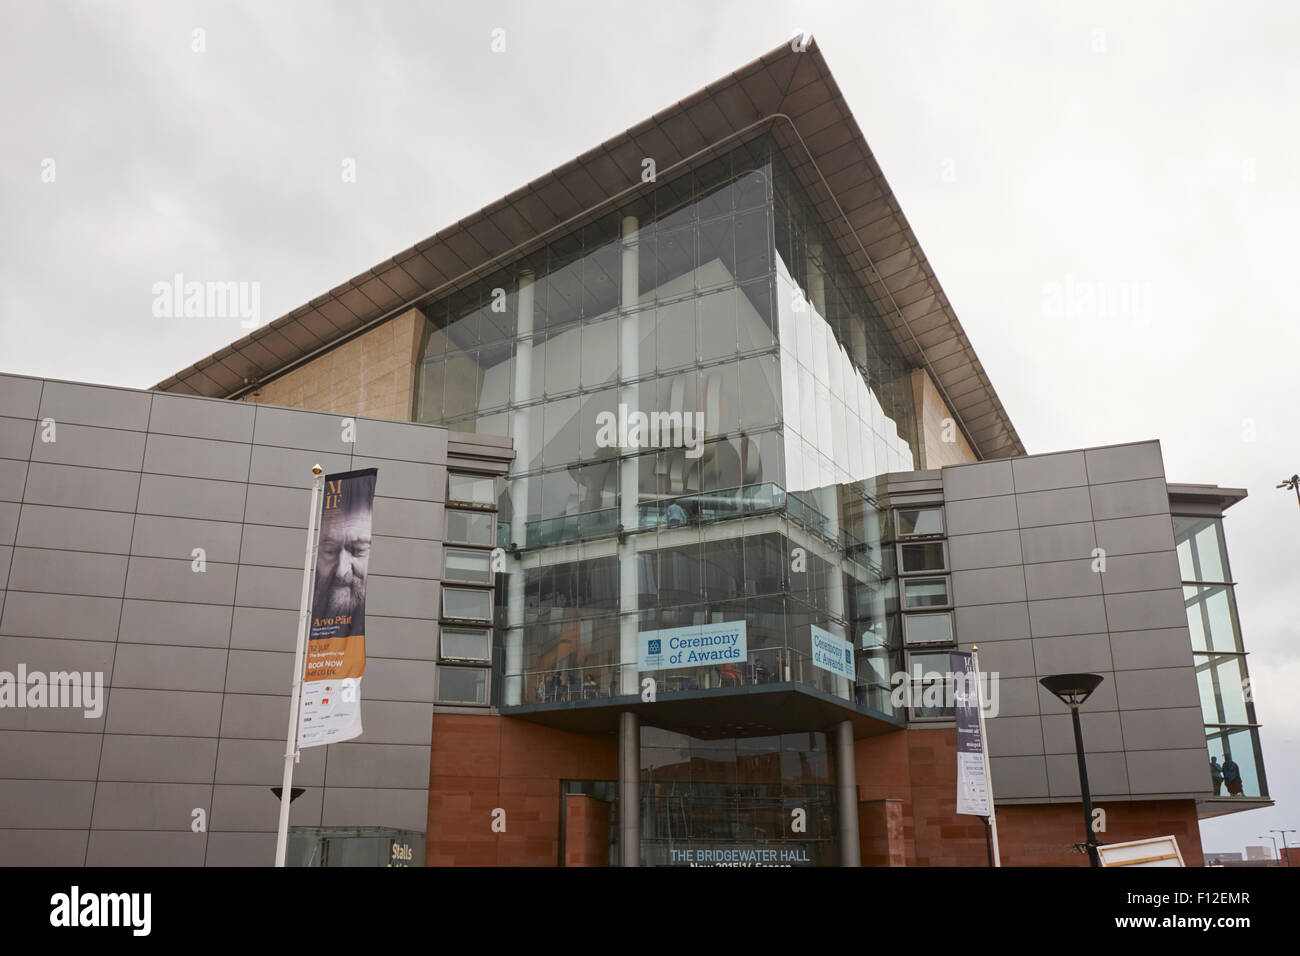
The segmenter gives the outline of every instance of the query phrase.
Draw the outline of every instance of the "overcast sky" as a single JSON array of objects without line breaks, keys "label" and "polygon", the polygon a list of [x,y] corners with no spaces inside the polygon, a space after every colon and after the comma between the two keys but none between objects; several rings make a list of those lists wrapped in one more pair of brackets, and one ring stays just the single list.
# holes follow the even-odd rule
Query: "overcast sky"
[{"label": "overcast sky", "polygon": [[[769,51],[800,29],[812,32],[1022,439],[1031,453],[1160,438],[1169,480],[1248,488],[1225,522],[1275,807],[1204,823],[1206,850],[1238,850],[1271,827],[1300,827],[1300,776],[1292,758],[1300,741],[1300,651],[1294,607],[1300,554],[1300,505],[1275,484],[1300,468],[1295,415],[1300,187],[1300,12],[1294,3],[1212,3],[880,2],[432,3],[428,2],[27,3],[0,8],[0,371],[146,388],[247,333],[236,319],[155,319],[152,286],[173,277],[260,283],[262,322],[280,316]],[[355,159],[356,182],[344,183],[340,164]],[[495,28],[505,30],[505,52],[490,51]]]}]

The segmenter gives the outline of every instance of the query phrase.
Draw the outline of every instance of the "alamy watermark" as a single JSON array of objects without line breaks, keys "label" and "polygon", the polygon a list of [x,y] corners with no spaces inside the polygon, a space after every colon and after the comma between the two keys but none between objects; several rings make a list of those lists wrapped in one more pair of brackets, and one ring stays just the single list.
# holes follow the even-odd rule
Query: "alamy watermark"
[{"label": "alamy watermark", "polygon": [[256,328],[260,323],[260,283],[256,281],[199,282],[186,280],[182,273],[176,273],[172,280],[155,282],[151,289],[153,295],[152,314],[158,318],[239,318],[242,328]]},{"label": "alamy watermark", "polygon": [[0,671],[0,708],[82,708],[86,719],[96,719],[102,715],[104,703],[103,685],[104,677],[103,672],[54,672],[28,671],[25,664],[19,664],[17,672]]},{"label": "alamy watermark", "polygon": [[[950,671],[925,670],[920,663],[914,663],[910,671],[897,671],[891,677],[891,702],[895,708],[952,710],[959,701],[975,700],[975,673],[961,673]],[[985,716],[989,718],[996,717],[999,711],[999,672],[982,671],[979,675],[979,692]]]},{"label": "alamy watermark", "polygon": [[702,455],[705,436],[704,412],[655,412],[629,411],[627,404],[619,403],[617,413],[605,409],[596,415],[597,431],[595,441],[597,446],[603,448],[637,449],[646,447],[665,448],[684,448],[686,458],[697,459]]}]

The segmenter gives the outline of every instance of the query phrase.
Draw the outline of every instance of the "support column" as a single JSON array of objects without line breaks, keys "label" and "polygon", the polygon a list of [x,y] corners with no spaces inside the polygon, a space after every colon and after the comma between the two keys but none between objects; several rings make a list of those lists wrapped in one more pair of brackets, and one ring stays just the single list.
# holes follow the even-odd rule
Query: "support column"
[{"label": "support column", "polygon": [[[620,659],[621,669],[620,694],[633,696],[639,692],[637,664],[638,604],[637,559],[635,539],[630,533],[638,527],[639,475],[639,449],[620,448],[619,477],[620,524],[628,533],[619,545],[620,589]],[[628,382],[637,375],[639,344],[638,317],[634,310],[639,298],[639,247],[636,243],[639,222],[635,216],[625,216],[622,221],[620,321],[620,351],[619,378],[621,383],[620,402],[626,405],[629,414],[639,410],[638,384]]]},{"label": "support column", "polygon": [[853,726],[851,721],[845,720],[839,724],[836,730],[836,790],[839,822],[840,866],[860,867],[860,844]]},{"label": "support column", "polygon": [[[532,339],[534,316],[534,276],[531,270],[522,270],[520,274],[517,308],[517,348],[514,375],[514,445],[516,453],[512,471],[527,471],[531,453],[529,445],[529,419],[532,409],[517,407],[528,400],[531,389]],[[508,563],[507,596],[507,628],[505,640],[504,697],[506,706],[519,705],[528,689],[522,686],[525,577],[522,563],[512,556]],[[514,481],[511,526],[511,540],[521,549],[526,545],[526,528],[528,513],[528,478],[519,478]]]},{"label": "support column", "polygon": [[620,716],[618,800],[620,839],[620,865],[624,867],[640,866],[640,799],[639,760],[640,739],[638,714],[625,710]]}]

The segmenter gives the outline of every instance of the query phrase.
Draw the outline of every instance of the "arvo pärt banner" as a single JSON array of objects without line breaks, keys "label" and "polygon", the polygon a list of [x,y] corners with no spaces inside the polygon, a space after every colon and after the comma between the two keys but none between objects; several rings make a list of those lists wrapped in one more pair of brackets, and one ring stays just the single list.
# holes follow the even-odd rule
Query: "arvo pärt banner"
[{"label": "arvo p\u00e4rt banner", "polygon": [[320,527],[299,721],[298,749],[353,739],[361,734],[360,682],[365,666],[365,599],[372,533],[372,513],[377,471],[373,468],[325,476],[320,519]]}]

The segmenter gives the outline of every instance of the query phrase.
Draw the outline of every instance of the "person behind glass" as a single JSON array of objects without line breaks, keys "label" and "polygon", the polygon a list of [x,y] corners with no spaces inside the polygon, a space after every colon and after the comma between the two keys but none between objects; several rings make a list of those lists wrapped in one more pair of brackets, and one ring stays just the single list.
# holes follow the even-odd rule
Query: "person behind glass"
[{"label": "person behind glass", "polygon": [[546,684],[543,678],[539,676],[537,681],[535,693],[537,702],[545,702],[547,694]]},{"label": "person behind glass", "polygon": [[1221,790],[1224,778],[1223,769],[1218,763],[1217,757],[1210,757],[1210,771],[1215,796],[1221,795]]},{"label": "person behind glass", "polygon": [[567,700],[568,695],[567,686],[560,674],[558,670],[553,674],[556,687],[555,696],[555,700]]},{"label": "person behind glass", "polygon": [[556,672],[546,679],[546,699],[549,701],[556,701],[558,684],[558,672]]},{"label": "person behind glass", "polygon": [[1223,775],[1229,794],[1235,796],[1243,795],[1243,783],[1238,765],[1232,759],[1230,753],[1225,753],[1225,760],[1222,766]]},{"label": "person behind glass", "polygon": [[687,522],[687,516],[686,512],[679,502],[674,501],[667,508],[665,514],[666,523],[669,528],[680,527],[684,526]]}]

